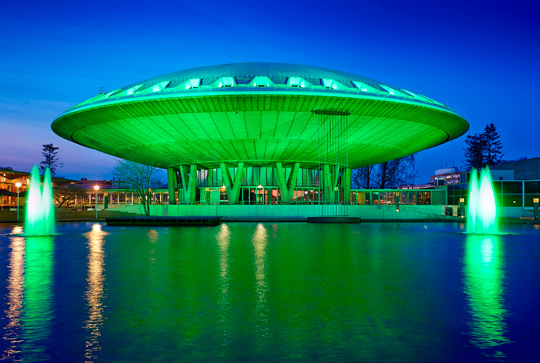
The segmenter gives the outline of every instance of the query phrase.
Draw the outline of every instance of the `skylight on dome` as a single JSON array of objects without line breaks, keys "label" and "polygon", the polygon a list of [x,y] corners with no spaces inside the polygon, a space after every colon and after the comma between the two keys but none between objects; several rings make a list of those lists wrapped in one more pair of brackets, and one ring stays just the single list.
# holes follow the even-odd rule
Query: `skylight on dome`
[{"label": "skylight on dome", "polygon": [[302,88],[306,87],[306,83],[302,78],[298,77],[289,77],[289,80],[288,85],[291,87],[295,87]]}]

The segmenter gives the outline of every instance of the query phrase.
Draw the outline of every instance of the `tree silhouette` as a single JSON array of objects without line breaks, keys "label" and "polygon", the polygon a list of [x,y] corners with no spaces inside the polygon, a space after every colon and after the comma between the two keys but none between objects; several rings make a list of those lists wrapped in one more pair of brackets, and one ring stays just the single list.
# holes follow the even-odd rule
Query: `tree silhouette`
[{"label": "tree silhouette", "polygon": [[489,165],[495,165],[501,163],[503,155],[502,152],[502,143],[500,140],[500,136],[496,129],[495,124],[491,123],[486,126],[483,134],[485,145],[485,153],[484,164]]},{"label": "tree silhouette", "polygon": [[485,161],[485,142],[484,137],[480,134],[475,134],[473,135],[468,135],[465,141],[467,146],[464,150],[465,166],[466,170],[477,169],[485,167],[484,159]]},{"label": "tree silhouette", "polygon": [[485,167],[487,165],[493,165],[500,164],[504,155],[502,152],[502,142],[494,124],[492,122],[485,127],[483,134],[468,135],[465,141],[467,146],[464,149],[464,161],[466,170],[477,169]]},{"label": "tree silhouette", "polygon": [[157,167],[143,164],[128,160],[118,159],[113,170],[113,177],[118,180],[118,185],[122,188],[126,188],[134,191],[137,195],[143,208],[145,215],[149,217],[150,211],[151,200],[152,194],[152,188],[162,186],[162,182],[157,174],[159,170]]},{"label": "tree silhouette", "polygon": [[59,162],[58,151],[59,147],[55,147],[52,143],[43,145],[42,151],[42,155],[44,158],[44,160],[40,162],[40,173],[43,175],[47,167],[49,167],[51,172],[51,176],[55,176],[57,172],[63,165],[63,164]]},{"label": "tree silhouette", "polygon": [[351,180],[353,188],[367,189],[376,188],[380,189],[391,188],[396,188],[400,186],[410,184],[414,182],[414,178],[417,176],[417,172],[415,168],[415,154],[407,156],[378,164],[361,168],[355,169],[352,172],[352,178]]}]

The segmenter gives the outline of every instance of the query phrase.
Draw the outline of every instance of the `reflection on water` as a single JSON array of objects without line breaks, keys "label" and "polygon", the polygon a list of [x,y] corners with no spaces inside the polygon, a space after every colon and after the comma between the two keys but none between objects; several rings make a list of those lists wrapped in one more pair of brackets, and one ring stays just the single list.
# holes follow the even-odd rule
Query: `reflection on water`
[{"label": "reflection on water", "polygon": [[[150,229],[148,232],[148,240],[153,244],[151,245],[156,245],[155,244],[159,237],[159,235],[158,231],[154,229]],[[154,246],[150,249],[150,256],[149,258],[152,263],[154,263],[156,262],[155,253],[155,246]]]},{"label": "reflection on water", "polygon": [[322,361],[409,362],[466,361],[477,362],[498,360],[540,361],[535,336],[540,319],[535,313],[540,303],[540,286],[537,262],[540,257],[539,230],[525,225],[527,235],[489,237],[457,234],[458,226],[429,224],[427,234],[424,224],[387,224],[325,225],[294,223],[233,223],[201,228],[161,227],[105,227],[89,224],[72,225],[67,223],[60,226],[63,234],[48,238],[31,238],[0,233],[0,288],[3,293],[0,321],[3,337],[0,355],[4,360],[67,362],[94,361],[118,362],[231,361]]},{"label": "reflection on water", "polygon": [[259,338],[265,338],[268,334],[268,310],[266,296],[268,288],[266,280],[265,270],[266,254],[266,249],[268,241],[268,234],[267,230],[262,223],[259,223],[256,228],[252,238],[253,247],[254,247],[256,279],[256,291],[257,295],[256,306],[257,334]]},{"label": "reflection on water", "polygon": [[230,330],[229,319],[231,307],[229,284],[229,247],[231,235],[228,224],[222,223],[220,229],[216,237],[219,248],[219,265],[220,287],[219,302],[218,304],[220,308],[219,317],[221,327],[222,327],[224,338],[229,339],[231,334]]},{"label": "reflection on water", "polygon": [[22,321],[23,330],[22,333],[22,349],[24,352],[25,360],[32,361],[48,360],[51,358],[47,352],[47,348],[51,338],[51,329],[53,301],[52,291],[53,287],[53,267],[54,243],[52,237],[26,237],[25,242],[25,270]]},{"label": "reflection on water", "polygon": [[[24,238],[20,237],[12,237],[10,245],[11,252],[9,262],[8,293],[7,310],[5,311],[7,322],[3,336],[6,345],[2,355],[2,360],[16,361],[19,357],[21,338],[21,325],[20,321],[23,301],[24,271]],[[21,233],[14,230],[13,233]]]},{"label": "reflection on water", "polygon": [[506,324],[504,320],[507,313],[505,308],[503,295],[504,291],[503,285],[505,277],[504,262],[504,252],[501,237],[497,236],[473,235],[468,235],[465,246],[464,269],[464,283],[471,317],[470,324],[470,340],[473,345],[483,350],[486,355],[497,358],[504,358],[503,354],[499,349],[501,345],[510,342],[506,336]]},{"label": "reflection on water", "polygon": [[87,332],[86,337],[86,343],[85,360],[97,360],[97,353],[100,349],[99,341],[100,333],[100,329],[103,323],[103,287],[105,278],[104,271],[104,253],[103,246],[105,242],[105,237],[109,233],[102,231],[100,224],[92,224],[92,230],[83,235],[88,239],[88,248],[89,252],[88,259],[88,275],[87,279],[88,285],[86,293],[86,298],[88,306],[88,316],[84,326]]}]

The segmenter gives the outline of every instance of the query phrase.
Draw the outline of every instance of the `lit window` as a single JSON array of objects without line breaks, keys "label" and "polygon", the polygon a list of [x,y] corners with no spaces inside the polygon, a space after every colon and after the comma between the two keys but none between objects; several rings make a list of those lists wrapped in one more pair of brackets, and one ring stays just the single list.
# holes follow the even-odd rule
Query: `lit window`
[{"label": "lit window", "polygon": [[126,93],[128,95],[132,95],[138,90],[142,87],[144,86],[142,85],[139,85],[132,87],[127,90]]},{"label": "lit window", "polygon": [[290,77],[289,80],[289,86],[292,87],[304,88],[306,85],[305,81],[301,78],[297,77]]},{"label": "lit window", "polygon": [[185,89],[187,89],[198,88],[200,84],[200,79],[199,78],[195,79],[191,79],[185,83]]},{"label": "lit window", "polygon": [[352,81],[352,82],[356,88],[357,88],[362,92],[378,94],[382,94],[384,91],[381,90],[370,85],[369,84],[358,81]]},{"label": "lit window", "polygon": [[387,86],[383,85],[380,86],[385,89],[388,93],[389,94],[395,96],[393,95],[397,95],[396,94],[395,90]]},{"label": "lit window", "polygon": [[333,80],[331,79],[324,79],[322,80],[323,84],[323,87],[328,89],[332,88],[332,86]]},{"label": "lit window", "polygon": [[108,98],[115,95],[119,94],[119,93],[123,91],[121,89],[117,89],[117,90],[112,91],[105,95],[107,96],[104,97]]},{"label": "lit window", "polygon": [[402,93],[406,93],[404,94],[411,96],[409,97],[415,98],[416,95],[413,92],[402,89],[401,88]]},{"label": "lit window", "polygon": [[166,82],[161,82],[157,84],[152,87],[152,92],[157,92],[162,90],[168,86],[170,82],[171,81],[164,81]]},{"label": "lit window", "polygon": [[258,77],[254,77],[250,84],[254,87],[269,87],[273,85],[272,81],[267,77],[265,76],[256,76]]},{"label": "lit window", "polygon": [[223,77],[218,83],[218,87],[222,88],[225,87],[225,88],[234,86],[234,78],[232,77]]}]

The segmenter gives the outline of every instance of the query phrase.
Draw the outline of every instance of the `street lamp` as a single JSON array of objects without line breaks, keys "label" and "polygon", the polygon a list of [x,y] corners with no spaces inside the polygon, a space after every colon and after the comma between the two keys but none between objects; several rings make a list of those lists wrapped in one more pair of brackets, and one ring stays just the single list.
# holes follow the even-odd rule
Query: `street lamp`
[{"label": "street lamp", "polygon": [[18,223],[20,219],[19,216],[19,189],[21,186],[22,185],[21,182],[18,182],[15,184],[17,188],[17,221]]},{"label": "street lamp", "polygon": [[98,197],[97,193],[100,188],[99,185],[95,185],[94,187],[95,193],[95,202],[96,218],[95,218],[97,221],[97,209]]}]

